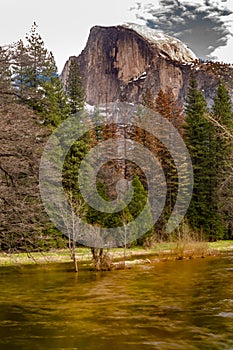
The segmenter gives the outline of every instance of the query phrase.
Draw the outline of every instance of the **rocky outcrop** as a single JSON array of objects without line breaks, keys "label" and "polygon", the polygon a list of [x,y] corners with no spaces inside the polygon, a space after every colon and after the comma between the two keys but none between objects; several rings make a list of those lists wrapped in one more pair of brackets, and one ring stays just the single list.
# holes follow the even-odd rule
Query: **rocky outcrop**
[{"label": "rocky outcrop", "polygon": [[108,102],[119,101],[123,101],[141,103],[143,94],[149,88],[155,97],[160,88],[165,89],[168,85],[172,88],[175,96],[183,102],[191,74],[195,77],[208,102],[211,103],[213,98],[216,85],[220,77],[226,75],[226,80],[232,83],[232,67],[227,66],[228,72],[214,64],[208,63],[200,63],[192,52],[182,43],[178,40],[153,30],[146,31],[144,27],[136,25],[122,25],[124,26],[104,27],[96,26],[92,28],[85,48],[78,57],[72,57],[67,61],[62,73],[62,79],[66,84],[70,62],[72,58],[78,61],[88,104],[95,105]]}]

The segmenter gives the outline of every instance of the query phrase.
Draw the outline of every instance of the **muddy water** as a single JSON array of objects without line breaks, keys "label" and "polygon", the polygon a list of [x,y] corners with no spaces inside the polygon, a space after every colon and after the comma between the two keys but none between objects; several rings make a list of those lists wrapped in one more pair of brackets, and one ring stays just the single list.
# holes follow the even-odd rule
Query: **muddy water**
[{"label": "muddy water", "polygon": [[73,273],[71,265],[66,264],[43,266],[29,266],[21,268],[0,268],[1,283],[0,294],[0,349],[14,350],[18,349],[29,350],[57,349],[62,350],[125,350],[145,350],[149,349],[170,350],[181,349],[216,350],[233,349],[233,256],[161,263],[154,265],[138,266],[129,270],[100,273],[95,273],[82,269],[78,275]]}]

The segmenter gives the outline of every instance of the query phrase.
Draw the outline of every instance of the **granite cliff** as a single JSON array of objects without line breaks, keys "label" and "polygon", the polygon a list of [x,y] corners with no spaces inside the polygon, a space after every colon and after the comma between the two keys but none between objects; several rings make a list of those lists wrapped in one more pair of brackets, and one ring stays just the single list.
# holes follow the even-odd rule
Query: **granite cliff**
[{"label": "granite cliff", "polygon": [[225,81],[232,92],[233,84],[233,70],[232,66],[211,62],[202,62],[196,58],[195,54],[180,41],[155,30],[150,30],[138,25],[131,24],[119,26],[105,27],[96,26],[92,28],[85,48],[78,57],[70,57],[64,67],[62,74],[62,78],[65,84],[66,82],[71,59],[77,59],[79,65],[88,104],[95,105],[108,102],[119,101],[123,101],[141,103],[143,94],[148,87],[155,97],[160,88],[165,89],[168,85],[172,88],[175,95],[182,102],[184,99],[191,75],[197,79],[199,87],[203,92],[210,105],[215,92],[215,87],[220,77]]}]

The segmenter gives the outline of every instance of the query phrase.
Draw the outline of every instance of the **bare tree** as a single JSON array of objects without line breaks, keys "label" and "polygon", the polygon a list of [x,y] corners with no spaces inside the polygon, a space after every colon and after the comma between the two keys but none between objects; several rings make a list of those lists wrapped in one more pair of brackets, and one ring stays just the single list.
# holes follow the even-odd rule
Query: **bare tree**
[{"label": "bare tree", "polygon": [[18,249],[38,249],[37,242],[44,240],[43,231],[49,223],[42,204],[39,192],[39,169],[40,157],[49,132],[47,128],[41,126],[35,114],[26,107],[12,103],[8,107],[7,113],[4,108],[0,110],[0,206],[1,204],[0,219],[1,224],[0,233],[1,248],[11,251]]},{"label": "bare tree", "polygon": [[68,211],[66,206],[60,206],[59,209],[60,213],[66,232],[68,236],[68,244],[72,260],[73,260],[75,272],[78,272],[78,263],[75,250],[76,244],[81,238],[81,220],[85,213],[85,204],[80,197],[74,199],[74,197],[71,191],[67,191],[66,194],[67,201],[70,207]]}]

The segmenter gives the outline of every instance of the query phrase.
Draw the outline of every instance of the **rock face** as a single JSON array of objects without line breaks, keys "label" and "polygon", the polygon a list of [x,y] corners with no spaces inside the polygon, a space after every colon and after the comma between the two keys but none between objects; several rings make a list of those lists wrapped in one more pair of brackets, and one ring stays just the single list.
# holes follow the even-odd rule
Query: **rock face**
[{"label": "rock face", "polygon": [[[182,42],[154,30],[146,30],[144,27],[136,25],[122,25],[124,26],[104,27],[96,26],[92,28],[85,48],[80,55],[76,58],[80,66],[80,70],[88,104],[96,105],[108,102],[121,101],[140,103],[145,92],[148,87],[155,97],[160,88],[165,90],[167,86],[171,87],[177,99],[183,101],[191,75],[195,77],[208,102],[211,103],[216,85],[220,77],[227,75],[227,80],[232,80],[232,67],[227,66],[228,72],[216,66],[215,68],[209,63],[200,63],[193,52],[186,47]],[[66,84],[70,61],[75,58],[71,57],[66,63],[62,73],[62,79]]]}]

